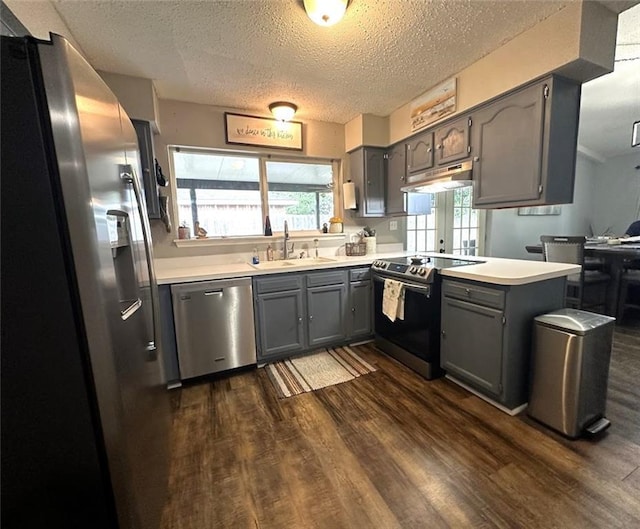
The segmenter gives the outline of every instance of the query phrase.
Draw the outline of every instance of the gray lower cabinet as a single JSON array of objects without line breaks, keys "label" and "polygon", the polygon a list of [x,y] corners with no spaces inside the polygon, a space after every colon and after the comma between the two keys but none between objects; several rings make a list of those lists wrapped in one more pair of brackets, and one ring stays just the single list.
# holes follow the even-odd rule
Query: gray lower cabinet
[{"label": "gray lower cabinet", "polygon": [[359,338],[369,338],[373,332],[373,288],[371,280],[371,272],[369,267],[362,267],[349,270],[349,297],[348,336],[350,339]]},{"label": "gray lower cabinet", "polygon": [[253,278],[258,361],[270,361],[317,348],[344,344],[351,337],[365,338],[371,335],[371,294],[368,268],[342,269],[318,272],[281,274]]},{"label": "gray lower cabinet", "polygon": [[349,311],[350,313],[348,334],[349,338],[366,337],[372,333],[372,288],[371,281],[352,281],[349,285]]},{"label": "gray lower cabinet", "polygon": [[317,347],[343,341],[346,335],[346,326],[345,309],[347,302],[347,292],[346,283],[313,287],[308,287],[306,296],[308,315],[308,346]]},{"label": "gray lower cabinet", "polygon": [[258,351],[258,358],[276,356],[297,351],[304,347],[306,340],[306,328],[302,294],[301,290],[287,291],[264,294],[257,296],[256,307],[260,323],[259,328],[259,340],[262,345]]},{"label": "gray lower cabinet", "polygon": [[516,409],[527,402],[533,317],[562,307],[565,278],[557,278],[524,285],[505,286],[462,280],[445,279],[442,286],[441,365],[449,375],[510,410]]},{"label": "gray lower cabinet", "polygon": [[257,342],[257,354],[258,360],[286,355],[304,349],[306,342],[306,314],[303,294],[304,276],[300,274],[287,274],[268,277],[254,278],[254,300]]},{"label": "gray lower cabinet", "polygon": [[[442,304],[442,356],[441,367],[447,371],[461,376],[494,397],[500,397],[502,386],[503,335],[503,311],[455,299],[444,297]],[[465,332],[459,331],[465,328]]]},{"label": "gray lower cabinet", "polygon": [[473,208],[496,208],[539,205],[572,202],[573,198],[578,119],[580,99],[580,85],[557,77],[549,77],[539,82],[515,91],[477,110],[473,115],[472,140],[474,151],[474,191]]},{"label": "gray lower cabinet", "polygon": [[373,147],[363,147],[355,150],[349,154],[351,180],[354,182],[358,193],[357,200],[358,216],[363,217],[381,217],[385,215],[385,188],[386,166],[386,149]]}]

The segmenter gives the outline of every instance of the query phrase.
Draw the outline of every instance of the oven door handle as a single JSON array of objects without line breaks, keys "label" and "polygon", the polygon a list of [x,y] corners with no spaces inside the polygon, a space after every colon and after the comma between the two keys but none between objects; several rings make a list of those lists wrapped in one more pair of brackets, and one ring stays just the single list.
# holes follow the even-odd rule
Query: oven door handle
[{"label": "oven door handle", "polygon": [[[431,294],[431,287],[424,287],[401,281],[394,279],[395,281],[399,281],[403,286],[407,290],[408,290],[428,296],[432,295]],[[372,279],[375,281],[384,283],[384,277],[374,274]]]}]

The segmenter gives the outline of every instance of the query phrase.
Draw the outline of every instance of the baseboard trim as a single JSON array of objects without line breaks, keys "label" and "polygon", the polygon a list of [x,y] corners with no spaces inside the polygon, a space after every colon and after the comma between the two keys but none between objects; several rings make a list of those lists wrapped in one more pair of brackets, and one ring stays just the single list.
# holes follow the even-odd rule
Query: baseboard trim
[{"label": "baseboard trim", "polygon": [[484,395],[475,389],[446,373],[445,377],[478,397],[511,416],[517,415],[526,409],[529,403],[525,403],[514,408],[510,409]]}]

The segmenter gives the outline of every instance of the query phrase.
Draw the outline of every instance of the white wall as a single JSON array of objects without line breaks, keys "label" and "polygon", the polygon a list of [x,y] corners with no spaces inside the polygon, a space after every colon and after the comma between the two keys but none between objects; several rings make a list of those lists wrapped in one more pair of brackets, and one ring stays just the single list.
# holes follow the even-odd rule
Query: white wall
[{"label": "white wall", "polygon": [[[472,64],[457,74],[457,114],[534,79],[554,72],[583,82],[612,71],[617,27],[617,15],[596,2],[572,2],[566,7]],[[411,135],[409,115],[411,103],[409,102],[393,112],[389,117],[389,141],[394,143]]]},{"label": "white wall", "polygon": [[561,214],[557,216],[518,216],[518,208],[489,211],[487,215],[485,255],[489,256],[522,259],[536,259],[525,251],[525,245],[538,244],[540,235],[590,235],[589,227],[593,217],[593,204],[595,199],[594,184],[596,177],[596,167],[594,163],[584,156],[578,154],[576,166],[576,179],[573,204],[561,205]]},{"label": "white wall", "polygon": [[[345,127],[340,124],[316,121],[305,121],[303,125],[304,143],[304,154],[287,151],[230,145],[225,143],[224,113],[225,109],[213,106],[168,100],[159,100],[160,118],[162,125],[161,134],[154,136],[155,154],[166,175],[173,179],[170,168],[168,147],[172,145],[258,152],[283,155],[292,157],[304,155],[309,157],[345,161],[344,142]],[[189,248],[178,248],[172,243],[176,237],[177,214],[174,210],[172,217],[173,229],[172,233],[167,233],[162,222],[152,221],[152,233],[156,257],[168,257],[231,254],[236,253],[249,255],[255,243],[247,244],[228,245],[223,247],[209,246]],[[373,219],[360,219],[341,209],[341,184],[337,188],[338,199],[336,203],[335,214],[345,218],[345,231],[355,232],[368,223],[373,228],[378,230],[378,244],[402,244],[404,232],[400,229],[390,232],[388,221]],[[168,186],[165,190],[173,202],[173,190]],[[327,242],[325,249],[331,245]]]},{"label": "white wall", "polygon": [[597,166],[595,176],[594,208],[592,217],[594,233],[598,235],[608,232],[615,235],[622,235],[631,222],[640,218],[640,169],[635,168],[640,165],[640,147],[636,147],[637,153],[612,158]]}]

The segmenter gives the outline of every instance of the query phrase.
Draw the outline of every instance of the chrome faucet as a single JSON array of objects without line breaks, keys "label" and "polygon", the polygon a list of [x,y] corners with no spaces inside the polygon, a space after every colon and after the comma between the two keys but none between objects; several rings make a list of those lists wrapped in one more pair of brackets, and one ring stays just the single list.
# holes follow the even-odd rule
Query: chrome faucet
[{"label": "chrome faucet", "polygon": [[283,259],[287,260],[289,256],[289,252],[288,245],[289,235],[288,224],[286,220],[284,222],[284,242]]}]

